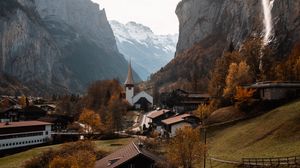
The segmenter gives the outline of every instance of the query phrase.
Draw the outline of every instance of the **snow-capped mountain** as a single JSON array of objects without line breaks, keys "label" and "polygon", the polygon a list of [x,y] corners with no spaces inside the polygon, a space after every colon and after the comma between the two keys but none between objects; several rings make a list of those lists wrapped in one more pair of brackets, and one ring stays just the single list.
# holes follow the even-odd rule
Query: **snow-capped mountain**
[{"label": "snow-capped mountain", "polygon": [[123,24],[117,21],[109,21],[113,31],[116,38],[118,48],[120,52],[124,55],[127,60],[131,59],[133,67],[140,77],[145,80],[153,73],[157,71],[162,67],[166,65],[174,56],[176,50],[176,46],[178,38],[178,34],[172,35],[158,35],[154,34],[150,28],[140,24],[134,22],[130,22],[126,24]]}]

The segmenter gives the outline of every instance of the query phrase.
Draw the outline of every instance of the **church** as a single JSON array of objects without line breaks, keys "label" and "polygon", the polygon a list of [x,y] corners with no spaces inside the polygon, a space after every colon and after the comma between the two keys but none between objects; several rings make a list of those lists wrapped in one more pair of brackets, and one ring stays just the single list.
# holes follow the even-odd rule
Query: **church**
[{"label": "church", "polygon": [[131,62],[129,62],[127,78],[124,84],[125,86],[125,97],[129,104],[136,108],[137,109],[142,109],[146,110],[150,109],[153,105],[153,97],[146,92],[144,91],[141,92],[136,94],[134,92],[134,82],[132,72]]}]

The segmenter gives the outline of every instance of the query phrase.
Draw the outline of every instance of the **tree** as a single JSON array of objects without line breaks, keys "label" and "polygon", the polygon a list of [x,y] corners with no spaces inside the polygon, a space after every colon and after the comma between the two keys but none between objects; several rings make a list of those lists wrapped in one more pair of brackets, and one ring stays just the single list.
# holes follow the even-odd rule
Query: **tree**
[{"label": "tree", "polygon": [[253,95],[256,90],[254,89],[246,89],[239,86],[236,87],[236,92],[235,99],[239,102],[246,102],[253,97]]},{"label": "tree", "polygon": [[121,98],[115,94],[113,95],[112,95],[108,103],[107,114],[106,126],[109,127],[106,129],[115,130],[121,130],[123,127],[123,118],[122,120],[124,113],[125,115],[127,105],[126,102],[123,101],[122,98]]},{"label": "tree", "polygon": [[49,168],[93,168],[96,160],[95,154],[94,156],[91,152],[84,150],[80,150],[66,156],[56,156],[49,164]]},{"label": "tree", "polygon": [[19,105],[23,108],[25,108],[27,104],[26,103],[26,97],[24,95],[20,97],[18,101]]},{"label": "tree", "polygon": [[170,142],[167,146],[167,158],[170,163],[174,166],[176,167],[191,168],[197,165],[201,164],[202,159],[205,153],[205,145],[201,142],[200,135],[200,130],[198,129],[194,129],[190,127],[185,127],[176,131],[176,136],[170,140]]},{"label": "tree", "polygon": [[209,105],[203,104],[201,104],[201,106],[200,104],[195,112],[195,115],[202,120],[202,121],[208,117],[209,117],[209,116],[213,110],[212,109]]},{"label": "tree", "polygon": [[92,110],[87,109],[83,109],[83,110],[79,118],[79,122],[83,124],[84,124],[84,129],[83,131],[87,133],[94,133],[96,131],[101,131],[101,130],[103,127],[103,125],[100,118],[100,115],[96,113]]},{"label": "tree", "polygon": [[250,68],[245,61],[241,61],[239,64],[233,63],[229,66],[228,74],[226,78],[226,86],[224,90],[224,96],[226,97],[230,97],[234,95],[235,95],[237,85],[238,86],[251,82],[251,77],[249,73]]}]

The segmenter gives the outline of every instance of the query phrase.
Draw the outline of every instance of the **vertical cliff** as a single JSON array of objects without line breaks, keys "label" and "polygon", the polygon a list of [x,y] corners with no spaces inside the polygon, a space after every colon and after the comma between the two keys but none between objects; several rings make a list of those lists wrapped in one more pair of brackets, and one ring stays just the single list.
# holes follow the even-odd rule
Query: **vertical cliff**
[{"label": "vertical cliff", "polygon": [[122,82],[126,76],[127,63],[124,58],[118,51],[113,33],[107,20],[106,15],[104,10],[99,10],[99,6],[89,0],[11,0],[0,2],[0,67],[1,73],[17,79],[34,93],[41,94],[46,94],[50,91],[63,93],[74,92],[82,92],[89,83],[96,80],[118,78]]}]

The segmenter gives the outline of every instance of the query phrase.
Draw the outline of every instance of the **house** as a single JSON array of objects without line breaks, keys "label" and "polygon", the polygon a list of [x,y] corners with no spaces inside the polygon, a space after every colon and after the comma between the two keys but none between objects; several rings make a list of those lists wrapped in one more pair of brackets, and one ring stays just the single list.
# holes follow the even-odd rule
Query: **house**
[{"label": "house", "polygon": [[192,111],[198,108],[199,105],[204,104],[208,104],[211,98],[211,97],[209,94],[205,93],[197,93],[187,92],[183,90],[179,89],[175,90],[170,93],[163,93],[162,96],[162,104],[163,104],[169,107],[173,107],[173,111],[177,113],[181,113],[189,111]]},{"label": "house", "polygon": [[153,97],[149,94],[147,92],[143,91],[135,95],[134,90],[134,82],[132,72],[131,63],[129,63],[128,72],[127,78],[124,84],[125,84],[125,97],[129,104],[133,106],[137,109],[142,109],[146,111],[148,111],[153,105]]},{"label": "house", "polygon": [[146,150],[143,146],[138,144],[134,142],[133,142],[128,145],[111,154],[96,162],[95,167],[96,168],[155,168],[155,164],[162,161],[161,160],[161,159],[155,155]]},{"label": "house", "polygon": [[11,121],[9,122],[32,120],[36,120],[47,115],[47,111],[46,111],[41,108],[37,106],[30,106],[23,108],[19,105],[15,105],[0,111],[0,118],[1,122]]},{"label": "house", "polygon": [[156,130],[160,131],[162,127],[161,121],[170,117],[174,115],[175,113],[170,110],[164,109],[158,109],[156,110],[155,110],[151,112],[148,112],[150,113],[146,116],[150,119],[150,125],[154,128],[156,128]]},{"label": "house", "polygon": [[29,146],[41,144],[49,142],[51,139],[51,123],[36,121],[23,121],[21,122],[10,122],[0,123],[0,151],[5,150]]},{"label": "house", "polygon": [[263,82],[259,82],[254,84],[242,86],[247,89],[256,89],[257,97],[258,98],[262,100],[266,100],[270,101],[287,99],[292,98],[296,98],[300,97],[300,82],[278,82],[267,81]]},{"label": "house", "polygon": [[176,130],[182,128],[186,126],[193,127],[193,128],[198,126],[200,122],[200,119],[190,114],[184,114],[180,115],[166,119],[161,121],[163,125],[164,131],[165,129],[165,134],[170,137],[172,137],[176,135]]}]

